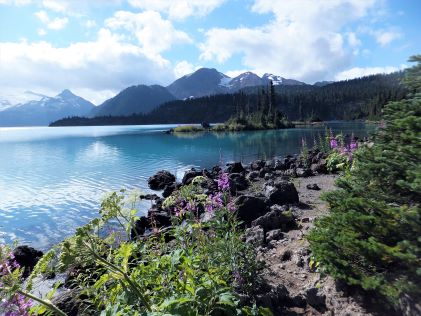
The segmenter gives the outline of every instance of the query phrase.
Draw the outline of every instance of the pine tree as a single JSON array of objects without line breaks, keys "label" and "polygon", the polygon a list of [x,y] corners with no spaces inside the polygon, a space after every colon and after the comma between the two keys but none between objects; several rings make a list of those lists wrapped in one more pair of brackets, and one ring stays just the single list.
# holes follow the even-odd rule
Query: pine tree
[{"label": "pine tree", "polygon": [[421,302],[421,141],[421,56],[415,56],[410,59],[419,63],[407,72],[405,83],[413,93],[406,99],[388,104],[384,110],[385,127],[379,129],[374,139],[374,145],[370,147],[366,146],[358,151],[351,171],[337,182],[339,189],[324,196],[331,209],[330,215],[318,220],[308,237],[314,257],[329,274],[350,284],[361,286],[364,290],[373,290],[385,297],[392,303],[396,305],[402,295],[408,295]]}]

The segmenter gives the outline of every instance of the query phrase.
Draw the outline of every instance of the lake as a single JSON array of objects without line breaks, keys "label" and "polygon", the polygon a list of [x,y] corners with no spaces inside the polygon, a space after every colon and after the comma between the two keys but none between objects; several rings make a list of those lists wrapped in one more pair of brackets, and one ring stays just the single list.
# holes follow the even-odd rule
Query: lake
[{"label": "lake", "polygon": [[[321,126],[272,131],[260,131],[216,134],[210,133],[174,136],[162,132],[174,126],[165,125],[145,126],[60,127],[51,128],[46,127],[0,128],[0,242],[10,242],[17,240],[22,244],[29,244],[38,248],[45,249],[71,235],[75,228],[86,223],[97,215],[98,207],[105,193],[123,188],[131,190],[136,189],[148,192],[147,179],[157,171],[164,169],[176,174],[177,178],[181,179],[185,170],[192,167],[207,168],[217,164],[232,161],[242,161],[246,163],[258,158],[282,157],[286,155],[299,153],[302,137],[311,145],[317,135],[324,132],[325,127]],[[359,122],[329,122],[328,125],[334,132],[353,133],[357,136],[364,136],[375,127]],[[147,212],[146,204],[142,211]]]}]

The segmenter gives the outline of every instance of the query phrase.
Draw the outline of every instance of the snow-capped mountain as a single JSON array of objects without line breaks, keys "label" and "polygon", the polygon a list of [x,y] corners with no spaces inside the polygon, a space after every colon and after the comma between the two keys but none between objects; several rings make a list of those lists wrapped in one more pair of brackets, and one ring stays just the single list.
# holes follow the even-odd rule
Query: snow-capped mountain
[{"label": "snow-capped mountain", "polygon": [[287,79],[283,77],[280,76],[267,73],[265,73],[262,77],[262,83],[266,85],[267,84],[268,84],[270,80],[275,85],[305,85],[305,83],[292,79]]},{"label": "snow-capped mountain", "polygon": [[262,79],[257,75],[251,72],[245,72],[232,79],[229,83],[230,90],[238,90],[247,87],[254,86],[258,86],[262,85]]},{"label": "snow-capped mountain", "polygon": [[201,68],[196,71],[192,74],[186,75],[176,80],[166,88],[176,97],[182,99],[193,97],[199,97],[214,94],[220,93],[224,93],[229,91],[229,82],[231,78],[220,72],[215,69],[205,68]]},{"label": "snow-capped mountain", "polygon": [[90,102],[80,97],[75,95],[70,91],[66,89],[56,96],[54,97],[50,97],[30,92],[37,99],[22,103],[17,104],[0,111],[0,126],[40,126],[47,125],[51,122],[68,116],[85,116],[93,109],[94,105]]}]

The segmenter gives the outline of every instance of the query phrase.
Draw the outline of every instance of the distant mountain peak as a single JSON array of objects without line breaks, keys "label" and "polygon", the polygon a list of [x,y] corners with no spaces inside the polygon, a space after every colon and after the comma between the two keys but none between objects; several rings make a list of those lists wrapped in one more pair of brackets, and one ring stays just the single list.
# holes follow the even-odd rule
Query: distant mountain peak
[{"label": "distant mountain peak", "polygon": [[63,91],[59,93],[56,97],[58,98],[62,97],[60,98],[69,98],[78,97],[68,89],[64,89]]}]

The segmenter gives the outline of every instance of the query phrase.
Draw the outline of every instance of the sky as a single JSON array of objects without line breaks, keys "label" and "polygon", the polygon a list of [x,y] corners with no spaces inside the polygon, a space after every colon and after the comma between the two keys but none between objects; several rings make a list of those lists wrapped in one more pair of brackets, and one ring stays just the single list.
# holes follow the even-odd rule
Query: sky
[{"label": "sky", "polygon": [[128,86],[140,84],[160,84],[165,86],[180,77],[202,67],[214,68],[232,77],[246,71],[252,71],[259,75],[270,73],[312,84],[317,81],[349,79],[375,73],[388,73],[408,67],[408,56],[421,53],[421,1],[413,0],[151,0],[0,0],[0,99],[17,100],[24,91],[32,91],[52,96],[66,88],[98,105]]}]

